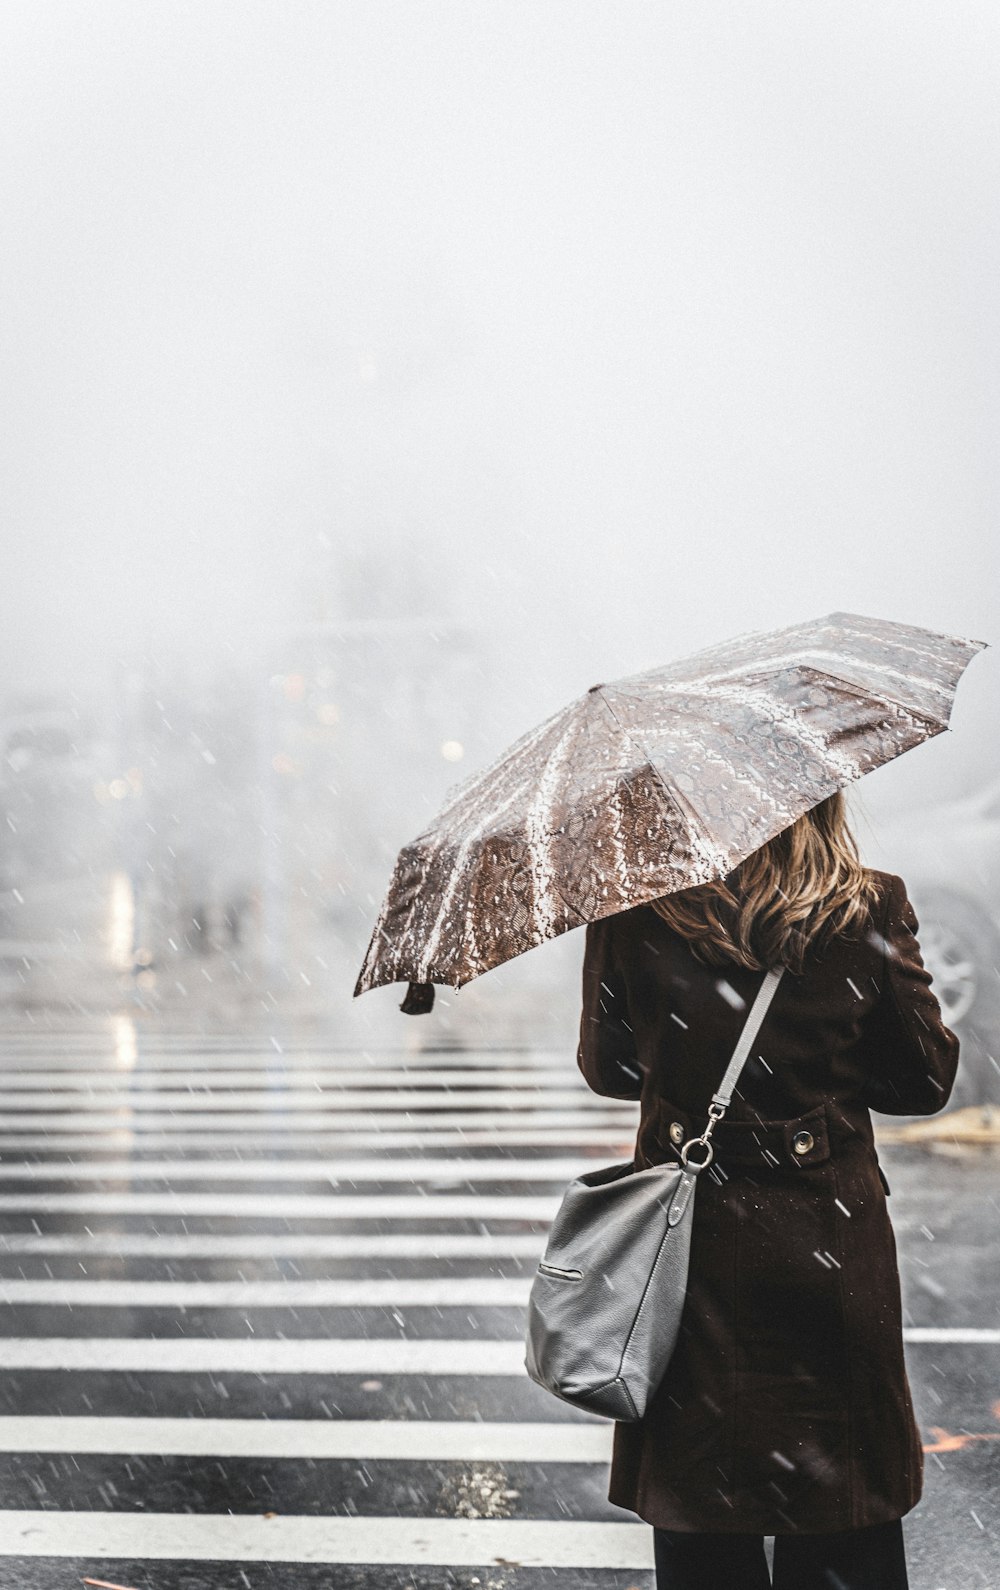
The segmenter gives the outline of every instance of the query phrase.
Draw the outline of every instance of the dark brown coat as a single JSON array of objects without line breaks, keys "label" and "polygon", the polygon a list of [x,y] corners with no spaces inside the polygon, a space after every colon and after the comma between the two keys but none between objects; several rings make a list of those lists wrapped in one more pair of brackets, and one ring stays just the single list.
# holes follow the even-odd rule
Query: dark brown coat
[{"label": "dark brown coat", "polygon": [[[841,935],[781,982],[725,1120],[716,1132],[716,1163],[698,1182],[687,1299],[677,1349],[642,1422],[616,1423],[608,1499],[656,1526],[683,1531],[814,1533],[868,1526],[901,1517],[920,1500],[923,1462],[904,1362],[896,1248],[869,1113],[934,1114],[949,1099],[958,1061],[958,1040],[944,1025],[915,937],[917,922],[900,878],[878,872],[879,894],[870,929],[853,941]],[[677,1156],[676,1142],[698,1134],[763,973],[736,966],[710,967],[647,905],[600,920],[586,928],[579,1065],[591,1088],[601,1095],[642,1100],[635,1161],[640,1168]]]}]

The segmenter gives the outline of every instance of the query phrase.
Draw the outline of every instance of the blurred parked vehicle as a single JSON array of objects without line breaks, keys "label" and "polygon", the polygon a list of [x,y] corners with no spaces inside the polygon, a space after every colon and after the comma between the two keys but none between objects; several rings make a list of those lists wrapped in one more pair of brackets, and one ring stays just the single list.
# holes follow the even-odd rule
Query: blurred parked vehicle
[{"label": "blurred parked vehicle", "polygon": [[865,846],[865,860],[904,877],[919,921],[919,941],[948,1025],[958,1032],[962,1041],[962,1057],[953,1105],[1000,1101],[1000,784],[998,780],[971,796],[903,816],[896,822],[880,821],[875,843]]}]

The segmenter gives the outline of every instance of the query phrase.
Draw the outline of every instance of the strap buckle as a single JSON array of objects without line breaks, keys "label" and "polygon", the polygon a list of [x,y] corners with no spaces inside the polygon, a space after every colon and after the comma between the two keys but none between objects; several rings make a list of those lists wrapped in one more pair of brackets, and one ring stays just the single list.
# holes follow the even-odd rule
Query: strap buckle
[{"label": "strap buckle", "polygon": [[[707,1168],[714,1160],[714,1147],[710,1141],[716,1125],[725,1115],[726,1107],[714,1096],[708,1110],[709,1119],[704,1132],[698,1137],[688,1140],[680,1150],[680,1158],[685,1169],[690,1169],[695,1175]],[[690,1151],[698,1146],[705,1149],[705,1158],[700,1161],[690,1162]]]},{"label": "strap buckle", "polygon": [[[707,1133],[700,1137],[691,1139],[685,1143],[679,1152],[682,1165],[686,1169],[697,1175],[711,1164],[714,1158],[714,1150]],[[705,1158],[699,1162],[690,1163],[690,1150],[702,1146],[705,1150]]]}]

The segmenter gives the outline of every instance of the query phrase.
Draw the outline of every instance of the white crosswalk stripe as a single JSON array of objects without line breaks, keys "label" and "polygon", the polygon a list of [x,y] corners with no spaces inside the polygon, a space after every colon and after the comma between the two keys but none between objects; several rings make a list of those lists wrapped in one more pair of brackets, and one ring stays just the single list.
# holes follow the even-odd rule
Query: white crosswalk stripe
[{"label": "white crosswalk stripe", "polygon": [[652,1566],[652,1531],[635,1523],[444,1518],[270,1516],[28,1511],[0,1510],[0,1553],[40,1556],[243,1562],[369,1564],[393,1565],[480,1566],[502,1561],[537,1567],[644,1569]]},{"label": "white crosswalk stripe", "polygon": [[[434,1308],[523,1308],[527,1303],[532,1277],[444,1276],[437,1278],[340,1278],[331,1280],[231,1281],[182,1281],[51,1279],[0,1279],[0,1304],[116,1308],[220,1309],[243,1310],[314,1307],[345,1308],[425,1307]],[[904,1330],[904,1338],[913,1342],[940,1343],[1000,1342],[1000,1328],[911,1327]],[[540,1255],[543,1240],[535,1237],[536,1248]]]},{"label": "white crosswalk stripe", "polygon": [[608,1421],[516,1424],[478,1421],[384,1420],[174,1419],[170,1418],[41,1416],[37,1417],[0,1417],[0,1452],[41,1452],[209,1455],[221,1457],[254,1456],[325,1459],[528,1462],[595,1463],[609,1460],[612,1435]]},{"label": "white crosswalk stripe", "polygon": [[269,1074],[259,1069],[146,1070],[124,1074],[93,1071],[11,1071],[0,1067],[0,1078],[5,1093],[45,1090],[45,1095],[121,1092],[130,1095],[136,1091],[170,1094],[188,1091],[200,1096],[214,1090],[261,1089],[280,1083],[283,1088],[319,1090],[327,1094],[360,1088],[377,1091],[433,1088],[474,1093],[501,1087],[526,1090],[569,1089],[579,1098],[582,1085],[578,1070],[566,1067],[510,1067],[488,1072],[480,1068],[435,1069],[409,1066],[403,1068],[371,1069],[323,1068],[300,1069],[273,1068]]},{"label": "white crosswalk stripe", "polygon": [[325,1123],[342,1131],[413,1129],[413,1125],[454,1129],[482,1127],[483,1113],[509,1127],[581,1128],[598,1125],[624,1127],[637,1121],[635,1105],[612,1109],[594,1107],[564,1110],[545,1108],[540,1100],[538,1109],[501,1111],[480,1100],[475,1110],[468,1108],[468,1101],[456,1102],[453,1109],[415,1107],[409,1110],[385,1110],[383,1103],[368,1111],[353,1111],[317,1100],[310,1110],[285,1109],[280,1095],[253,1111],[220,1110],[218,1095],[211,1095],[212,1110],[204,1109],[205,1099],[194,1123],[188,1113],[149,1113],[128,1103],[112,1114],[86,1109],[65,1113],[6,1113],[0,1116],[0,1132],[7,1133],[19,1128],[36,1132],[79,1131],[82,1125],[89,1131],[118,1131],[127,1126],[139,1141],[144,1133],[189,1130],[196,1124],[202,1130],[259,1131],[265,1123],[271,1133],[298,1134],[303,1120]]},{"label": "white crosswalk stripe", "polygon": [[0,1254],[70,1254],[80,1258],[90,1255],[140,1256],[147,1258],[207,1258],[246,1257],[260,1261],[265,1252],[267,1257],[326,1257],[334,1259],[413,1258],[429,1260],[461,1258],[495,1259],[510,1256],[538,1257],[543,1240],[536,1232],[470,1233],[435,1232],[410,1234],[406,1232],[351,1234],[269,1232],[265,1240],[258,1234],[162,1233],[136,1234],[114,1230],[110,1232],[0,1232]]},{"label": "white crosswalk stripe", "polygon": [[523,1377],[524,1346],[520,1340],[364,1338],[314,1338],[306,1339],[178,1337],[174,1338],[104,1337],[0,1337],[0,1369],[100,1370],[113,1373],[303,1375],[425,1375],[454,1377]]},{"label": "white crosswalk stripe", "polygon": [[364,1148],[386,1153],[399,1149],[454,1149],[459,1151],[476,1147],[599,1147],[620,1158],[619,1150],[630,1150],[634,1134],[634,1124],[618,1122],[607,1126],[582,1125],[544,1126],[464,1126],[453,1122],[448,1128],[388,1129],[381,1127],[349,1130],[302,1128],[293,1122],[294,1138],[279,1130],[239,1129],[163,1132],[137,1131],[122,1125],[97,1133],[83,1133],[72,1129],[0,1134],[0,1151],[81,1153],[98,1152],[197,1150],[205,1155],[220,1150],[243,1152],[283,1149],[289,1152],[321,1151],[348,1156]]},{"label": "white crosswalk stripe", "polygon": [[327,1280],[229,1281],[183,1281],[55,1279],[0,1279],[0,1304],[83,1307],[195,1309],[212,1308],[243,1310],[314,1307],[330,1308],[393,1307],[522,1307],[526,1304],[531,1278],[505,1278],[485,1275],[476,1277],[331,1279]]},{"label": "white crosswalk stripe", "polygon": [[537,1196],[438,1193],[395,1195],[237,1193],[195,1192],[184,1190],[164,1192],[101,1192],[88,1189],[78,1192],[49,1192],[0,1194],[0,1211],[30,1211],[37,1215],[58,1212],[87,1212],[105,1214],[148,1214],[184,1217],[200,1215],[252,1219],[386,1219],[409,1220],[472,1219],[549,1220],[558,1202],[557,1195]]},{"label": "white crosswalk stripe", "polygon": [[[210,1039],[161,1036],[123,1055],[83,1034],[1,1040],[0,1303],[14,1310],[0,1339],[6,1398],[0,1440],[10,1484],[0,1512],[0,1585],[6,1559],[40,1557],[131,1563],[323,1564],[386,1570],[367,1584],[398,1585],[400,1569],[485,1568],[515,1561],[524,1590],[540,1590],[556,1569],[647,1575],[652,1571],[652,1532],[599,1500],[582,1517],[566,1516],[545,1465],[566,1465],[599,1496],[611,1450],[612,1426],[556,1403],[527,1378],[518,1323],[563,1185],[585,1169],[630,1157],[639,1106],[589,1094],[568,1053],[501,1050],[473,1053],[282,1049],[219,1033]],[[442,1482],[467,1483],[483,1471],[500,1475],[511,1517],[441,1516]],[[1000,1345],[1000,1328],[908,1327],[906,1339],[922,1352]],[[277,1505],[288,1467],[295,1467],[298,1502]],[[399,1496],[416,1498],[403,1517]]]},{"label": "white crosswalk stripe", "polygon": [[[382,1090],[316,1086],[297,1089],[281,1085],[274,1088],[150,1091],[134,1088],[95,1092],[0,1092],[0,1111],[45,1110],[78,1112],[85,1118],[89,1112],[114,1109],[136,1113],[204,1113],[209,1102],[214,1112],[281,1111],[331,1114],[383,1109],[387,1101]],[[578,1087],[461,1089],[446,1087],[423,1089],[402,1086],[392,1089],[390,1103],[396,1112],[443,1111],[443,1107],[490,1109],[507,1112],[535,1108],[577,1110],[589,1113],[617,1113],[607,1100],[604,1105],[590,1104],[582,1084]],[[12,1118],[9,1114],[0,1117],[8,1125]],[[631,1106],[619,1107],[624,1114]]]},{"label": "white crosswalk stripe", "polygon": [[125,1077],[147,1071],[177,1070],[205,1072],[230,1068],[252,1068],[260,1076],[277,1068],[291,1071],[305,1068],[326,1071],[352,1070],[381,1073],[395,1068],[416,1071],[422,1069],[468,1069],[495,1072],[510,1068],[541,1070],[561,1069],[578,1076],[572,1055],[543,1050],[481,1049],[475,1051],[431,1049],[368,1051],[353,1049],[226,1050],[212,1047],[206,1038],[169,1048],[144,1049],[140,1064],[134,1055],[123,1063],[101,1046],[57,1051],[45,1040],[34,1049],[5,1050],[0,1044],[0,1065],[4,1073],[37,1070],[71,1073],[96,1068],[109,1076]]},{"label": "white crosswalk stripe", "polygon": [[262,1182],[318,1180],[343,1186],[365,1181],[430,1183],[441,1181],[460,1183],[491,1181],[523,1182],[566,1181],[598,1162],[585,1157],[523,1160],[512,1158],[383,1160],[337,1159],[197,1161],[175,1159],[143,1161],[121,1158],[63,1164],[0,1164],[0,1182],[69,1180],[76,1182],[128,1180],[167,1180],[173,1183],[196,1180],[217,1180]]}]

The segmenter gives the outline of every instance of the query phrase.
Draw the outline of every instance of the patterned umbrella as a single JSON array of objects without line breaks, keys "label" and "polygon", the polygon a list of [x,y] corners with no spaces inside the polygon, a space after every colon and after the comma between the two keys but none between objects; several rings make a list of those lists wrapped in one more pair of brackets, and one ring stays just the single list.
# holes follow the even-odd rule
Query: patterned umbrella
[{"label": "patterned umbrella", "polygon": [[453,789],[435,821],[400,853],[353,993],[402,980],[410,984],[401,1008],[411,1014],[431,1009],[434,983],[459,988],[484,972],[571,928],[728,874],[739,862],[827,796],[947,728],[955,691],[969,660],[986,644],[853,614],[836,613],[803,625],[738,638],[663,667],[592,687],[514,743],[497,761]]}]

